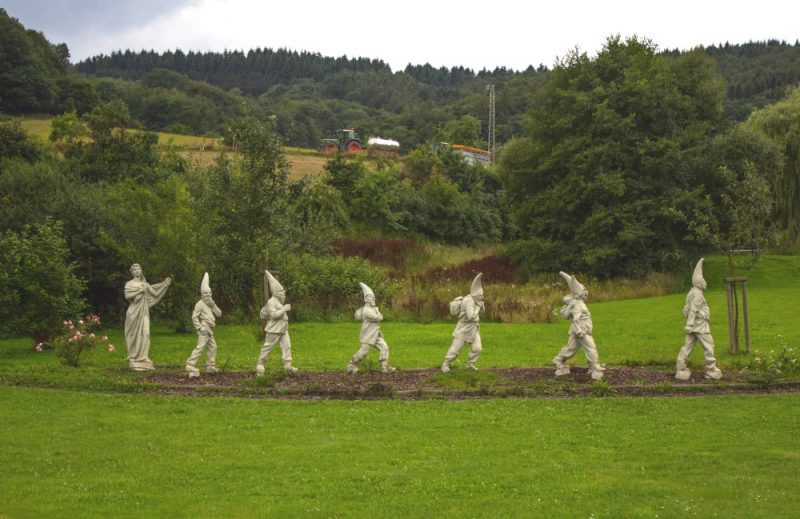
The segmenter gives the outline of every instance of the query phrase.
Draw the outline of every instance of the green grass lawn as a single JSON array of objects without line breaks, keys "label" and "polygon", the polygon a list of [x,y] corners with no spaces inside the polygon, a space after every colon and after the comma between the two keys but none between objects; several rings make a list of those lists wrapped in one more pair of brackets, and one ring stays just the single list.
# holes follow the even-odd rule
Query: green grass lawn
[{"label": "green grass lawn", "polygon": [[[52,351],[34,353],[30,339],[0,340],[0,466],[4,472],[0,493],[0,517],[198,517],[353,517],[657,517],[795,517],[800,503],[800,394],[677,398],[620,398],[331,401],[140,395],[142,375],[127,372],[121,328],[108,328],[117,352],[93,351],[79,369],[62,366]],[[683,338],[683,293],[654,298],[590,303],[601,360],[607,364],[649,364],[671,370]],[[800,336],[795,295],[800,287],[800,257],[768,257],[748,274],[753,345],[762,350],[797,345]],[[484,349],[480,367],[545,366],[566,341],[568,322],[549,324],[481,323]],[[357,347],[359,323],[291,323],[295,365],[304,370],[342,370]],[[388,322],[382,326],[391,348],[391,362],[403,369],[437,367],[449,345],[454,322],[428,324]],[[253,370],[258,353],[257,326],[220,325],[217,331],[218,365],[227,370]],[[728,354],[722,261],[711,259],[706,273],[718,358],[723,371],[739,370],[752,356]],[[153,328],[151,355],[159,371],[180,371],[195,342],[194,334],[176,334],[162,324]],[[270,371],[279,372],[278,350],[270,359]],[[691,357],[694,369],[702,366],[701,350]],[[580,353],[573,363],[586,364]]]},{"label": "green grass lawn", "polygon": [[470,401],[293,401],[94,394],[1,387],[0,461],[4,474],[0,492],[0,514],[12,517],[298,517],[774,517],[793,517],[800,505],[797,480],[800,473],[800,395],[630,399],[497,399]]}]

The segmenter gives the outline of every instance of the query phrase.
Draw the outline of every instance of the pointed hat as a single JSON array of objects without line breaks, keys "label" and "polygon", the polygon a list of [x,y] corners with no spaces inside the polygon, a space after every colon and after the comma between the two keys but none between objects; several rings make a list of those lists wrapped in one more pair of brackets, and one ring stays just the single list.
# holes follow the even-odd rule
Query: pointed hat
[{"label": "pointed hat", "polygon": [[703,274],[703,270],[704,258],[700,258],[698,262],[695,267],[692,278],[692,285],[697,286],[705,281]]},{"label": "pointed hat", "polygon": [[369,295],[373,296],[374,299],[374,293],[370,288],[370,287],[365,284],[361,282],[359,282],[359,286],[360,286],[362,291],[365,298]]},{"label": "pointed hat", "polygon": [[205,272],[205,273],[202,280],[200,290],[201,294],[210,293],[211,291],[208,272]]},{"label": "pointed hat", "polygon": [[471,285],[470,292],[470,296],[483,296],[483,290],[481,281],[482,277],[482,273],[478,273],[473,280]]},{"label": "pointed hat", "polygon": [[568,274],[562,271],[558,272],[566,282],[573,296],[580,297],[584,291],[585,287],[577,281],[575,277]]},{"label": "pointed hat", "polygon": [[270,293],[272,296],[279,291],[285,291],[283,287],[277,279],[267,270],[264,271],[267,277]]}]

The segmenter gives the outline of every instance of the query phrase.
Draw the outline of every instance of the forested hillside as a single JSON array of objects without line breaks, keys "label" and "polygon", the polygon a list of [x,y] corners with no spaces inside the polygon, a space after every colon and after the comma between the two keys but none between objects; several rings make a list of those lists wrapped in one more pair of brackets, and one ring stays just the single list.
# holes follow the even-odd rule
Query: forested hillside
[{"label": "forested hillside", "polygon": [[[163,53],[126,51],[92,58],[76,65],[77,70],[99,77],[111,77],[142,81],[157,70],[171,70],[192,79],[205,81],[227,91],[255,98],[262,109],[277,115],[280,131],[291,145],[316,147],[320,139],[339,127],[357,127],[367,134],[381,135],[399,140],[407,151],[430,139],[452,119],[468,115],[483,121],[487,118],[486,86],[495,83],[498,90],[498,140],[506,140],[521,131],[521,115],[528,106],[531,91],[541,84],[541,76],[547,71],[544,67],[518,72],[502,69],[476,72],[460,67],[438,69],[428,65],[409,65],[401,72],[394,72],[383,61],[343,57],[335,58],[283,49],[257,49],[246,52],[201,53],[176,51]],[[480,133],[464,144],[482,145]]]},{"label": "forested hillside", "polygon": [[727,84],[727,97],[724,102],[726,115],[736,120],[744,120],[756,108],[760,108],[784,98],[786,94],[787,86],[797,85],[800,80],[800,42],[796,42],[792,45],[782,42],[772,40],[767,42],[750,42],[750,43],[709,47],[705,50],[717,62],[719,69]]},{"label": "forested hillside", "polygon": [[[498,87],[498,137],[502,142],[520,133],[519,111],[530,107],[530,93],[542,84],[541,76],[549,70],[543,66],[520,71],[503,69],[475,71],[463,67],[435,68],[428,65],[408,65],[404,70],[394,72],[383,61],[358,58],[335,58],[283,49],[256,49],[246,52],[236,51],[199,53],[178,51],[164,53],[123,51],[94,57],[78,64],[77,69],[90,75],[138,80],[158,68],[169,69],[192,78],[258,98],[264,106],[278,114],[290,142],[299,145],[314,145],[319,135],[340,126],[359,126],[376,133],[393,134],[413,145],[430,136],[406,129],[430,124],[441,126],[447,118],[470,114],[486,121],[485,86],[493,82]],[[727,93],[723,106],[725,116],[736,121],[744,120],[751,111],[783,98],[788,86],[797,84],[800,77],[800,43],[768,41],[710,46],[704,50],[715,62],[726,83]],[[666,55],[677,56],[682,52],[666,51]]]}]

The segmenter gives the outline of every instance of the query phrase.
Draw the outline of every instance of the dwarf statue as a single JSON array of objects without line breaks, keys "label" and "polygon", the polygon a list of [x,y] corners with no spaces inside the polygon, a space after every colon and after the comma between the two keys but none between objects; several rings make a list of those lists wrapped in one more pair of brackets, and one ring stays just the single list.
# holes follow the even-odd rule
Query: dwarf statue
[{"label": "dwarf statue", "polygon": [[693,272],[692,282],[693,286],[687,294],[683,311],[686,321],[684,330],[686,334],[685,342],[678,354],[675,379],[686,380],[690,379],[691,372],[687,367],[687,360],[697,342],[701,344],[704,350],[705,358],[705,377],[716,380],[721,378],[722,374],[716,365],[714,350],[714,341],[711,335],[709,323],[710,319],[710,311],[704,296],[707,284],[703,276],[703,267],[704,259],[700,258]]},{"label": "dwarf statue", "polygon": [[374,347],[379,351],[379,359],[382,373],[396,372],[396,369],[388,364],[389,348],[380,329],[380,325],[383,317],[375,303],[375,294],[365,283],[359,283],[363,293],[364,306],[356,310],[354,319],[362,321],[360,336],[361,347],[352,357],[347,367],[347,373],[354,373],[358,371],[357,364],[366,357],[370,349]]},{"label": "dwarf statue", "polygon": [[288,332],[288,313],[291,309],[291,304],[285,304],[286,293],[283,287],[271,273],[265,270],[271,297],[260,311],[260,318],[267,321],[265,329],[266,334],[264,343],[261,349],[256,369],[257,376],[262,376],[265,371],[264,366],[271,351],[276,343],[280,344],[284,369],[290,374],[298,373],[298,369],[292,366],[292,359],[291,342]]},{"label": "dwarf statue", "polygon": [[450,364],[459,354],[465,343],[471,343],[471,348],[467,362],[466,367],[473,370],[478,370],[476,363],[482,352],[482,348],[479,324],[479,312],[484,309],[484,294],[481,282],[482,273],[478,273],[472,282],[470,294],[462,298],[458,298],[450,303],[451,307],[451,314],[458,315],[458,322],[453,334],[454,338],[441,366],[441,372],[450,372]]},{"label": "dwarf statue", "polygon": [[562,271],[560,274],[567,284],[571,293],[564,297],[564,305],[561,309],[561,314],[563,318],[571,320],[568,342],[553,360],[556,367],[556,376],[566,375],[570,373],[570,368],[565,362],[577,353],[579,348],[583,347],[585,355],[589,364],[588,368],[593,380],[602,380],[605,367],[599,363],[597,349],[592,335],[593,327],[592,318],[585,301],[588,297],[588,292],[584,286],[577,281],[575,277]]},{"label": "dwarf statue", "polygon": [[214,330],[217,317],[221,317],[222,312],[213,300],[207,271],[203,277],[200,288],[201,298],[195,305],[192,315],[192,321],[197,331],[198,341],[194,350],[186,362],[185,368],[191,378],[200,376],[196,365],[203,351],[207,348],[206,373],[217,373],[215,362],[217,347],[214,336]]}]

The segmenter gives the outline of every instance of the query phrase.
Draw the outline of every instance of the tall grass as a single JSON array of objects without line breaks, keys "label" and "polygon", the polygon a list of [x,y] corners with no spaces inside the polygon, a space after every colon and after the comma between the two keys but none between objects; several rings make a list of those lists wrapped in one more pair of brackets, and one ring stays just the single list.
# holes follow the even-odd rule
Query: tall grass
[{"label": "tall grass", "polygon": [[[482,319],[488,321],[512,323],[526,323],[549,322],[560,319],[556,314],[562,303],[563,297],[570,292],[558,274],[541,274],[521,285],[506,281],[497,283],[484,272],[483,281],[486,307]],[[442,279],[428,283],[421,283],[418,277],[411,276],[397,283],[397,293],[387,301],[387,315],[395,320],[428,322],[448,319],[448,303],[455,297],[469,293],[471,278],[451,279]],[[589,289],[590,303],[594,302],[651,297],[677,293],[686,288],[681,275],[658,273],[643,279],[631,279],[597,280],[590,278],[578,278]]]},{"label": "tall grass", "polygon": [[[430,322],[449,319],[448,303],[454,298],[468,293],[471,281],[478,272],[482,272],[487,303],[483,320],[499,322],[518,323],[552,322],[568,290],[558,273],[538,274],[522,283],[517,282],[517,269],[499,254],[499,245],[484,245],[473,247],[421,243],[414,240],[393,238],[357,239],[349,238],[336,241],[336,249],[345,256],[360,256],[386,269],[393,284],[391,291],[381,303],[384,313],[393,320]],[[616,278],[610,281],[581,276],[578,272],[577,277],[589,289],[592,302],[650,297],[676,293],[686,289],[685,276],[666,273],[656,273],[641,279]]]}]

